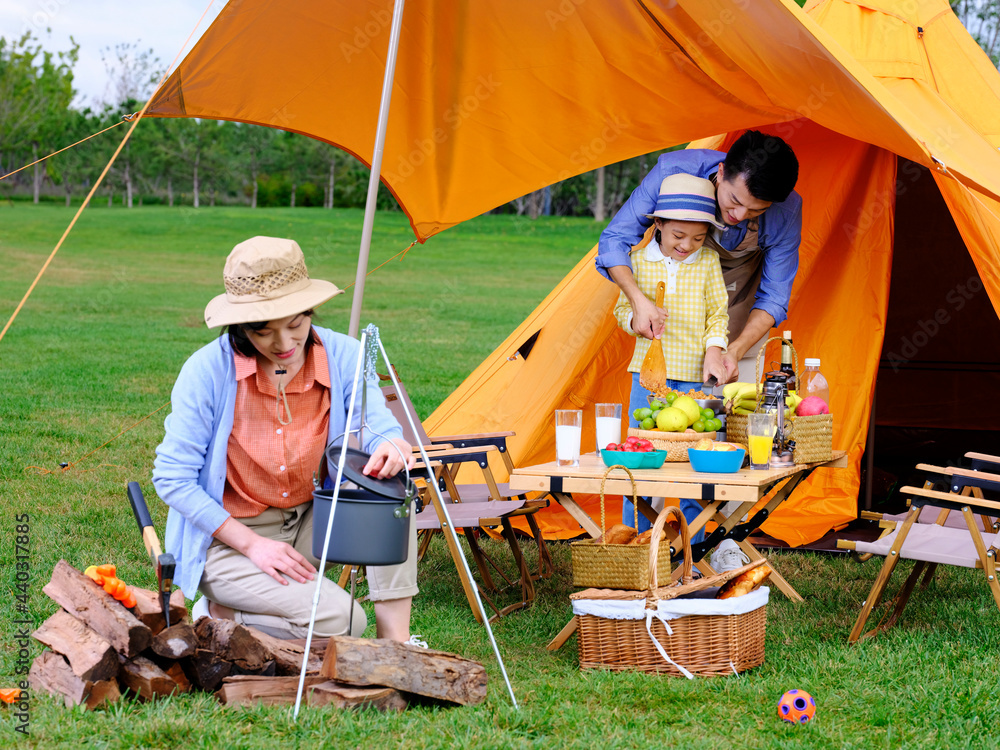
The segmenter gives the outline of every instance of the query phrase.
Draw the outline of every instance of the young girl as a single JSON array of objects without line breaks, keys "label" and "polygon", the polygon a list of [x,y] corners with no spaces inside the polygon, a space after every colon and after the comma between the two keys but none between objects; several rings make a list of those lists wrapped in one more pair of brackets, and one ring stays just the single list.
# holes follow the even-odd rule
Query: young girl
[{"label": "young girl", "polygon": [[[666,327],[659,341],[641,337],[632,327],[632,309],[624,293],[620,294],[614,312],[621,328],[636,338],[635,350],[627,370],[633,374],[629,408],[631,426],[639,427],[632,415],[637,408],[648,406],[649,391],[639,383],[639,371],[650,345],[661,345],[666,363],[667,380],[664,387],[683,392],[700,389],[710,375],[726,382],[721,354],[726,351],[728,331],[728,298],[717,252],[703,245],[711,227],[724,228],[715,218],[715,188],[709,180],[686,174],[674,174],[662,180],[655,212],[647,215],[656,225],[653,237],[647,246],[633,251],[632,260],[636,282],[644,295],[654,300],[658,282],[665,282],[664,304],[667,314]],[[698,501],[681,499],[680,506],[689,522],[702,510]],[[626,498],[623,510],[623,523],[634,524],[633,504]],[[639,532],[651,525],[640,514]]]}]

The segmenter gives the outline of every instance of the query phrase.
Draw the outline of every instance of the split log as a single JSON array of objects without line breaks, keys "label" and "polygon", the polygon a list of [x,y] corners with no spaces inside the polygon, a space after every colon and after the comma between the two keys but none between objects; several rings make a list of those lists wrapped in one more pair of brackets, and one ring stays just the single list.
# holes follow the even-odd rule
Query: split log
[{"label": "split log", "polygon": [[105,703],[114,702],[120,698],[119,686],[115,680],[104,680],[93,682],[82,679],[76,675],[64,657],[53,651],[45,650],[35,659],[29,671],[29,683],[35,690],[44,691],[56,697],[62,697],[67,707],[82,705],[91,710]]},{"label": "split log", "polygon": [[167,667],[163,668],[165,673],[177,684],[177,692],[187,693],[192,689],[192,684],[184,672],[179,662],[174,662]]},{"label": "split log", "polygon": [[212,651],[198,648],[194,655],[179,662],[190,681],[193,685],[204,690],[212,692],[218,689],[224,678],[230,675],[233,666],[231,662],[222,659]]},{"label": "split log", "polygon": [[[294,705],[299,678],[291,676],[230,676],[224,679],[216,695],[220,702],[226,705],[236,706],[251,705],[257,703],[265,705]],[[304,703],[312,686],[329,681],[324,677],[308,675],[305,679]]]},{"label": "split log", "polygon": [[314,686],[310,698],[310,706],[332,705],[341,709],[350,708],[354,709],[369,708],[381,711],[404,711],[408,704],[406,698],[397,690],[382,686],[358,688],[331,680]]},{"label": "split log", "polygon": [[[306,676],[304,683],[303,703],[310,706],[330,705],[342,709],[372,708],[381,711],[400,711],[406,708],[407,701],[397,690],[385,687],[356,687],[342,684],[320,676]],[[277,677],[265,677],[247,676],[243,677],[228,677],[216,695],[222,703],[231,706],[253,705],[259,703],[265,705],[294,705],[299,679],[291,676]]]},{"label": "split log", "polygon": [[[275,659],[276,669],[276,675],[298,675],[301,671],[304,649],[304,643],[280,639],[258,630],[252,627],[244,626],[249,633],[267,650],[271,658]],[[315,674],[319,672],[322,661],[322,650],[318,653],[314,643],[307,666],[307,674]]]},{"label": "split log", "polygon": [[154,634],[150,648],[159,656],[175,660],[194,654],[198,644],[198,637],[192,624],[188,622],[181,622]]},{"label": "split log", "polygon": [[267,662],[273,661],[273,656],[249,629],[231,620],[214,619],[203,617],[195,625],[199,650],[205,650],[213,653],[221,659],[232,663],[247,673],[258,673],[266,668]]},{"label": "split log", "polygon": [[[136,587],[129,587],[137,602],[134,612],[137,618],[148,626],[154,635],[164,629],[166,625],[162,610],[162,606],[159,593]],[[180,589],[174,589],[171,595],[169,607],[172,626],[187,619],[188,614],[183,595]]]},{"label": "split log", "polygon": [[331,637],[320,673],[334,680],[352,685],[374,685],[391,687],[406,692],[465,705],[476,705],[486,698],[487,674],[482,664],[445,652],[425,649],[385,639],[373,640],[339,636]]},{"label": "split log", "polygon": [[64,610],[60,609],[43,623],[33,634],[34,638],[65,657],[75,675],[85,682],[100,682],[114,677],[119,672],[119,659],[117,653],[108,641]]},{"label": "split log", "polygon": [[136,656],[124,661],[119,676],[120,682],[126,687],[145,700],[151,700],[156,697],[169,695],[175,692],[183,692],[173,678],[151,660],[143,656]]},{"label": "split log", "polygon": [[60,560],[54,568],[50,582],[43,587],[43,592],[75,617],[84,622],[93,630],[108,641],[119,654],[128,657],[134,656],[150,645],[152,635],[149,627],[141,622],[118,601],[114,599],[92,580],[64,560]]}]

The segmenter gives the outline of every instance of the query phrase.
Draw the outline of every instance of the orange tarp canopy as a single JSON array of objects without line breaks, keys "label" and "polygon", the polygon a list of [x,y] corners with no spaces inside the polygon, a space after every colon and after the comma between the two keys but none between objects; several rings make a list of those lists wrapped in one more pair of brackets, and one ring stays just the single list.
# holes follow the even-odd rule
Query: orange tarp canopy
[{"label": "orange tarp canopy", "polygon": [[[1000,302],[1000,268],[997,251],[1000,182],[998,74],[942,0],[870,3],[831,0],[800,9],[790,0],[663,0],[659,2],[535,0],[476,2],[409,0],[405,9],[381,177],[408,216],[419,240],[531,191],[606,164],[692,140],[758,127],[787,138],[803,163],[798,189],[804,200],[804,244],[788,322],[804,355],[820,357],[833,384],[837,447],[849,449],[855,470],[818,472],[793,498],[785,521],[775,515],[764,529],[796,544],[854,515],[858,459],[863,449],[888,303],[897,155],[932,170],[995,308]],[[389,34],[392,2],[243,0],[229,4],[155,97],[149,115],[237,120],[299,132],[341,147],[367,163],[371,158]],[[624,368],[630,344],[607,315],[616,289],[597,275],[587,257],[527,320],[428,420],[430,430],[450,434],[494,428],[518,431],[512,452],[519,464],[552,459],[551,413],[556,407],[628,400]],[[512,355],[536,332],[538,339],[527,360]],[[551,533],[571,532],[554,516]]]}]

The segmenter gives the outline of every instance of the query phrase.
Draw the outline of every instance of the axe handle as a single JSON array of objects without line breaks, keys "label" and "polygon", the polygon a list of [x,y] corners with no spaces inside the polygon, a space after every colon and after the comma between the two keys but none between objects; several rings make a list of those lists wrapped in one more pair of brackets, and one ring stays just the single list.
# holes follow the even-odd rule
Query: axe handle
[{"label": "axe handle", "polygon": [[130,481],[127,486],[127,495],[141,533],[144,545],[151,559],[155,565],[162,552],[140,485],[134,481]]}]

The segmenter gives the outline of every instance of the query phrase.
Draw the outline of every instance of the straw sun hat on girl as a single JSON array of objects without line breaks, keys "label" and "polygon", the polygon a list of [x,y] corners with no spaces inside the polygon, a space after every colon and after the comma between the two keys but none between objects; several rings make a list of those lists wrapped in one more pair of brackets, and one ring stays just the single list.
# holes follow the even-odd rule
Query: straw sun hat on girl
[{"label": "straw sun hat on girl", "polygon": [[716,192],[715,187],[710,180],[687,174],[679,173],[665,177],[661,184],[654,213],[645,215],[649,218],[656,218],[702,222],[708,223],[719,229],[724,229],[724,225],[716,219]]},{"label": "straw sun hat on girl", "polygon": [[206,307],[204,317],[209,328],[228,325],[272,321],[301,313],[320,305],[344,291],[330,282],[309,278],[303,254],[297,242],[290,239],[257,236],[237,244],[227,258],[223,274],[226,292],[212,299]]}]

